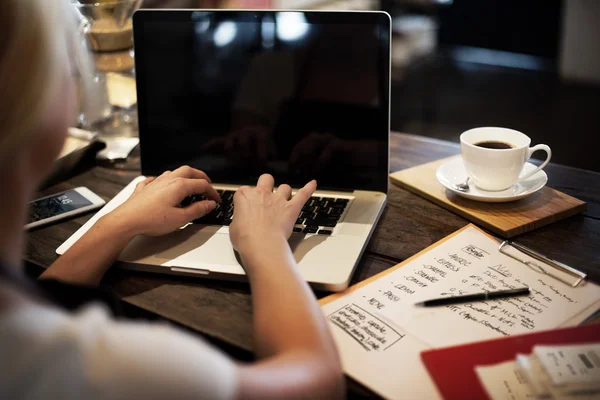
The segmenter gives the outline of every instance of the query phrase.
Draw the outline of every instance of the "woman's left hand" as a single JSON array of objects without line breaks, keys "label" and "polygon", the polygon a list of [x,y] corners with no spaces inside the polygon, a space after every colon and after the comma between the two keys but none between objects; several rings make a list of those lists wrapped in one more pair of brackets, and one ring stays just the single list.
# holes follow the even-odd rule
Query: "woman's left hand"
[{"label": "woman's left hand", "polygon": [[[168,171],[156,178],[148,178],[137,185],[134,192],[127,201],[106,216],[116,221],[134,236],[139,235],[157,236],[166,234],[174,231],[191,221],[207,214],[214,210],[217,202],[221,201],[219,194],[211,185],[210,179],[204,172],[187,166],[183,166],[172,172]],[[183,208],[179,207],[181,203],[187,196],[202,194],[211,200],[200,201]]]}]

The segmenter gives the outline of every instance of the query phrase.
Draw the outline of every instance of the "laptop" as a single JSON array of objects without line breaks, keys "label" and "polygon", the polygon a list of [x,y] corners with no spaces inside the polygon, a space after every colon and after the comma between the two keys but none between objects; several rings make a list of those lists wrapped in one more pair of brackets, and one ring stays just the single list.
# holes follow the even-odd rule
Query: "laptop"
[{"label": "laptop", "polygon": [[[139,10],[133,18],[142,176],[135,179],[90,220],[56,250],[62,255],[101,217],[125,201],[140,180],[187,164],[208,174],[223,200],[215,211],[167,236],[135,238],[118,257],[120,267],[137,270],[224,280],[245,280],[244,271],[229,239],[228,230],[234,214],[232,199],[236,189],[243,185],[254,185],[262,173],[272,173],[277,184],[287,183],[297,190],[312,179],[317,179],[318,189],[299,215],[289,242],[301,274],[316,290],[339,291],[346,288],[386,203],[389,165],[390,49],[390,19],[387,13],[377,12]],[[198,200],[203,196],[193,196],[184,200],[182,206]]]}]

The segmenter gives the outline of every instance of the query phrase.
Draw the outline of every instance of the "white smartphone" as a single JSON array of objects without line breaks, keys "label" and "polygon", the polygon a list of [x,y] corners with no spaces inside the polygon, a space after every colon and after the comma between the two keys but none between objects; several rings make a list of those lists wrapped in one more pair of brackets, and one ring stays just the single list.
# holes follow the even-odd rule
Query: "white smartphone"
[{"label": "white smartphone", "polygon": [[28,221],[25,226],[25,230],[55,222],[88,212],[102,207],[105,203],[105,201],[86,187],[80,187],[73,189],[58,193],[35,200],[29,203],[29,208]]}]

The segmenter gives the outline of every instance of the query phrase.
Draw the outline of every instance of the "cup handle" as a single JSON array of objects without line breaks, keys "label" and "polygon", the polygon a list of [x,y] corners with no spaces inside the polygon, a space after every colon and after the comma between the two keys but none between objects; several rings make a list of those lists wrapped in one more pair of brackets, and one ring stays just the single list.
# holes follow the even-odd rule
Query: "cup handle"
[{"label": "cup handle", "polygon": [[517,182],[520,182],[529,178],[545,167],[549,162],[551,158],[552,153],[550,147],[544,144],[538,144],[528,149],[527,161],[531,156],[534,152],[538,150],[542,150],[547,153],[547,157],[545,161],[539,166],[532,171],[522,176],[520,176]]}]

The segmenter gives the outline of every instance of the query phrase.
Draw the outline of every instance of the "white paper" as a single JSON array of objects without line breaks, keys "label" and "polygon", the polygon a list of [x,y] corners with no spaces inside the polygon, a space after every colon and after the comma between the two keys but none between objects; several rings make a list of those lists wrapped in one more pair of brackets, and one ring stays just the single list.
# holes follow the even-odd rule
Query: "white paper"
[{"label": "white paper", "polygon": [[554,346],[535,346],[533,352],[555,385],[578,384],[582,384],[593,385],[595,388],[600,389],[600,343],[593,344]]},{"label": "white paper", "polygon": [[487,366],[476,366],[475,371],[479,378],[489,397],[493,400],[519,400],[534,399],[535,396],[521,370],[515,361],[508,361],[503,363]]},{"label": "white paper", "polygon": [[520,354],[517,362],[511,361],[488,366],[479,366],[474,369],[491,400],[514,400],[537,399],[591,400],[600,398],[600,392],[589,389],[577,392],[564,390],[564,388],[553,387],[546,372],[536,358]]},{"label": "white paper", "polygon": [[420,359],[420,352],[431,348],[382,316],[365,310],[364,305],[360,306],[353,303],[345,303],[338,309],[333,309],[327,305],[323,308],[331,311],[328,317],[332,330],[333,335],[340,353],[343,368],[346,373],[386,398],[436,399],[441,398]]},{"label": "white paper", "polygon": [[522,354],[518,354],[516,358],[516,363],[529,385],[531,392],[539,398],[552,398],[551,392],[549,389],[549,379],[541,365],[535,357],[531,357],[528,355]]},{"label": "white paper", "polygon": [[[436,396],[436,391],[418,355],[421,350],[556,328],[573,321],[573,317],[600,301],[600,287],[590,283],[575,289],[498,252],[498,243],[474,228],[470,227],[457,235],[393,272],[323,306],[342,357],[346,373],[387,398],[414,398],[415,386],[421,391],[429,390],[430,398]],[[415,306],[416,302],[439,297],[523,287],[528,285],[533,293],[529,296],[427,308]],[[340,312],[350,306],[347,311],[361,309],[369,315],[387,322],[390,329],[385,335],[372,335],[361,325],[345,319],[346,325],[339,320]],[[405,386],[397,384],[400,378],[409,374],[414,378],[413,383]],[[379,369],[368,368],[372,359],[378,359]],[[364,332],[371,337],[361,338],[353,329]],[[392,329],[405,335],[398,341]]]},{"label": "white paper", "polygon": [[[580,373],[563,375],[564,367],[568,369],[577,365],[577,362],[565,361],[571,357],[559,354],[567,347],[579,347],[578,354],[586,354],[591,349],[580,346],[541,346],[539,347],[534,347],[534,352],[531,356],[523,355],[518,355],[517,360],[517,364],[526,377],[532,392],[540,399],[562,399],[583,400],[600,399],[600,387],[597,380],[589,379],[589,375],[584,371],[578,371]],[[550,375],[557,375],[561,377],[567,376],[567,380],[562,380],[563,384],[557,384]],[[542,354],[542,358],[550,361],[548,369],[540,360],[536,353]],[[593,372],[597,368],[595,363],[591,369]],[[584,380],[579,379],[584,376]],[[502,377],[498,375],[499,380]],[[563,358],[565,360],[557,360]]]}]

